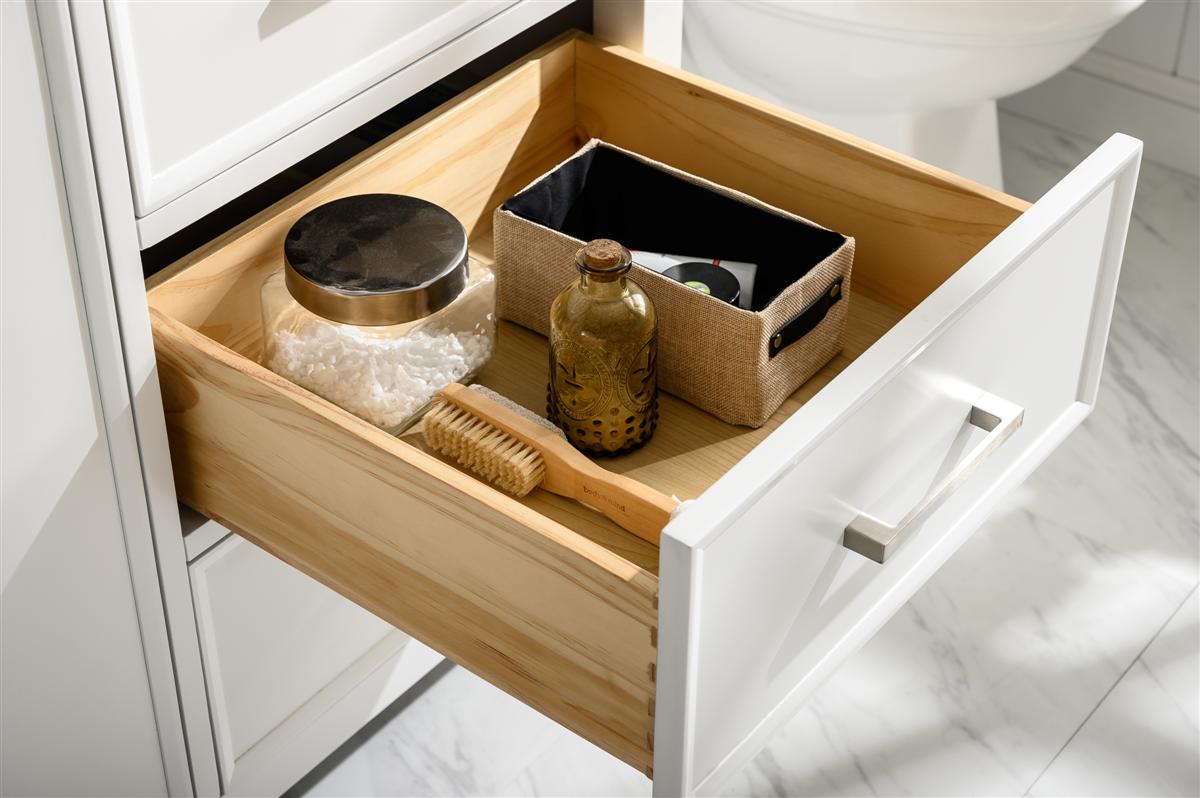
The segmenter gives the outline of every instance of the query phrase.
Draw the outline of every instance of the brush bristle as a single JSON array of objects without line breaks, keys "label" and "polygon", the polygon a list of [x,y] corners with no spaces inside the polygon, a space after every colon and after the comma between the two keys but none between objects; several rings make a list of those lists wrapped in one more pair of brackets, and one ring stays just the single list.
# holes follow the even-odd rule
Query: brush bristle
[{"label": "brush bristle", "polygon": [[544,475],[544,463],[541,454],[533,448],[439,395],[434,398],[423,423],[423,430],[426,441],[434,450],[453,459],[497,487],[518,497],[526,495],[541,482]]}]

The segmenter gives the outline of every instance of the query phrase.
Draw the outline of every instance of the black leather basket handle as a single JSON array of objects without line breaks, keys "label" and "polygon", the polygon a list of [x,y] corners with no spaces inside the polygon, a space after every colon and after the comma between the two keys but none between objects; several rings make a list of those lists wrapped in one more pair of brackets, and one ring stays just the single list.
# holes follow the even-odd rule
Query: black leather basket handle
[{"label": "black leather basket handle", "polygon": [[823,321],[832,307],[843,297],[842,287],[844,276],[837,276],[827,287],[823,293],[811,302],[796,316],[774,332],[769,341],[768,348],[769,357],[773,358],[791,344],[801,339]]}]

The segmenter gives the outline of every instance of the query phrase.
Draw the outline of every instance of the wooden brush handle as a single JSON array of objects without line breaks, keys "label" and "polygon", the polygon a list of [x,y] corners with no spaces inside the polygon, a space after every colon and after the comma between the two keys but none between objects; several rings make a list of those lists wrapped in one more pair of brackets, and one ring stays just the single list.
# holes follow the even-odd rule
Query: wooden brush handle
[{"label": "wooden brush handle", "polygon": [[657,545],[663,529],[678,503],[675,499],[631,478],[611,472],[596,464],[576,449],[553,428],[548,429],[481,393],[453,383],[441,392],[443,398],[457,405],[502,431],[533,447],[542,455],[545,471],[541,486],[545,490],[580,502],[600,512],[625,529]]},{"label": "wooden brush handle", "polygon": [[659,545],[661,533],[678,503],[675,499],[632,478],[606,470],[580,455],[582,462],[574,471],[574,492],[568,496],[598,511],[625,529],[654,544]]}]

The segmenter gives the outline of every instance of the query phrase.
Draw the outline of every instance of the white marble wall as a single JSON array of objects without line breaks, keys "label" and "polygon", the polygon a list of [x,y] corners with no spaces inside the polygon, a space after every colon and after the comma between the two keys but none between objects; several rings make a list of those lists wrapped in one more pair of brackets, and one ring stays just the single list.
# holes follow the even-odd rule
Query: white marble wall
[{"label": "white marble wall", "polygon": [[[846,664],[728,788],[727,795],[1197,795],[1200,790],[1197,749],[1197,630],[1200,343],[1200,210],[1197,179],[1150,163],[1142,171],[1099,404],[1087,421],[881,632]],[[402,795],[648,796],[651,786],[644,777],[462,670],[453,669],[383,725],[369,729],[299,786],[296,794],[331,796]],[[1002,117],[1006,186],[1014,193],[1034,200],[1095,146],[1018,118]]]}]

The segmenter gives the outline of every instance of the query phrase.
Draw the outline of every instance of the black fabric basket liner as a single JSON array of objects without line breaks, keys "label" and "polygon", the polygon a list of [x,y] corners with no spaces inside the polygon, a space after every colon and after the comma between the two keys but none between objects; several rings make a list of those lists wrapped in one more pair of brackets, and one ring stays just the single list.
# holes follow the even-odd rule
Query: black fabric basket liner
[{"label": "black fabric basket liner", "polygon": [[751,310],[764,309],[777,295],[839,249],[847,239],[839,233],[781,216],[715,192],[600,144],[573,158],[501,206],[516,215],[582,241],[608,237],[633,250],[747,262],[758,264]]}]

